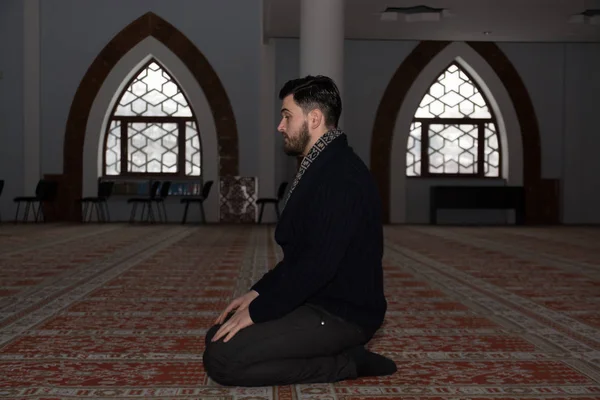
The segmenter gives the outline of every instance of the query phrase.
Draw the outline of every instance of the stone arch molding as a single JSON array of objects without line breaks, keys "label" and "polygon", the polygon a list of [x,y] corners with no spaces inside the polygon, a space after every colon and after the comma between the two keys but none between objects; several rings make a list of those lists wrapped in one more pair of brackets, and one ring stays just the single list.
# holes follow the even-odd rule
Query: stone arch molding
[{"label": "stone arch molding", "polygon": [[[153,37],[149,36],[141,41],[118,61],[105,80],[96,97],[91,109],[87,124],[84,147],[83,180],[83,196],[92,196],[96,192],[97,184],[97,178],[102,175],[102,159],[104,148],[104,140],[110,113],[126,85],[140,69],[145,64],[152,58],[156,59],[176,81],[187,97],[197,119],[202,151],[201,164],[203,181],[213,180],[218,183],[219,171],[218,140],[216,127],[206,95],[185,65],[171,50]],[[209,222],[218,221],[218,197],[213,195],[206,200],[206,217]]]},{"label": "stone arch molding", "polygon": [[[63,175],[47,177],[60,181],[61,189],[57,198],[55,219],[77,221],[81,219],[81,208],[77,201],[84,193],[92,193],[96,189],[89,186],[97,178],[100,164],[99,155],[102,150],[101,140],[106,128],[106,119],[111,105],[127,80],[127,76],[131,77],[148,57],[155,56],[173,75],[186,93],[198,119],[200,134],[203,140],[203,167],[206,178],[238,174],[239,160],[237,126],[230,101],[218,76],[208,61],[189,39],[173,26],[150,11],[131,23],[115,36],[102,50],[87,70],[75,94],[68,117],[64,143]],[[213,194],[213,207],[217,198]]]},{"label": "stone arch molding", "polygon": [[378,107],[372,133],[370,167],[379,189],[383,205],[383,221],[401,223],[406,221],[405,154],[410,123],[421,99],[432,82],[453,60],[462,66],[481,87],[497,117],[504,161],[502,175],[510,184],[523,185],[525,189],[526,223],[552,223],[558,219],[558,182],[541,179],[541,141],[538,123],[530,96],[515,67],[497,45],[491,42],[475,42],[457,43],[437,41],[424,41],[419,43],[400,65],[388,84]]},{"label": "stone arch molding", "polygon": [[402,223],[406,222],[407,193],[406,188],[406,148],[409,135],[409,128],[418,106],[429,87],[446,67],[454,61],[467,71],[483,91],[497,119],[502,152],[501,156],[503,168],[501,172],[502,178],[506,179],[509,185],[523,185],[523,152],[519,124],[515,110],[508,93],[502,82],[489,65],[474,49],[462,42],[453,42],[436,55],[422,71],[412,85],[406,96],[398,114],[394,125],[390,166],[390,223]]}]

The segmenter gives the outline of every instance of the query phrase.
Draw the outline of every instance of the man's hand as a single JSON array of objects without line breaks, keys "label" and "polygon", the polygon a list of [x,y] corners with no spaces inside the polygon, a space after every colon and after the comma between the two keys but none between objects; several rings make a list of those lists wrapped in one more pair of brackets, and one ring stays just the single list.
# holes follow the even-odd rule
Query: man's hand
[{"label": "man's hand", "polygon": [[212,339],[212,343],[218,340],[222,337],[227,334],[223,342],[228,342],[232,337],[240,331],[240,330],[252,325],[253,323],[252,319],[250,318],[249,311],[247,307],[241,308],[224,324],[223,324],[217,332]]},{"label": "man's hand", "polygon": [[219,316],[216,320],[214,324],[222,324],[226,318],[229,313],[235,310],[240,311],[247,308],[254,299],[259,296],[259,293],[253,290],[242,296],[237,298],[232,301],[227,307]]}]

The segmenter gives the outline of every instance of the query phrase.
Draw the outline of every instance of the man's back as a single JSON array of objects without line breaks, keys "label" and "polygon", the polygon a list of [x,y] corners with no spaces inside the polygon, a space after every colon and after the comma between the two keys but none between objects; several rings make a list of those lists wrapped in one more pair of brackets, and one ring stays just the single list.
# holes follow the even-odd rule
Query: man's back
[{"label": "man's back", "polygon": [[[328,249],[339,246],[344,255],[339,264],[335,275],[324,287],[308,299],[308,303],[321,306],[328,311],[362,327],[370,337],[382,324],[387,305],[384,295],[382,262],[383,252],[383,232],[381,210],[381,202],[372,175],[361,159],[353,151],[350,146],[340,149],[325,167],[318,191],[335,190],[340,191],[344,197],[358,200],[358,204],[347,210],[346,218],[352,222],[333,230],[334,233],[324,245]],[[328,214],[345,205],[334,202],[312,202],[310,206],[317,218],[326,218]],[[307,235],[312,235],[311,224],[306,224]],[[339,232],[351,225],[352,232]]]}]

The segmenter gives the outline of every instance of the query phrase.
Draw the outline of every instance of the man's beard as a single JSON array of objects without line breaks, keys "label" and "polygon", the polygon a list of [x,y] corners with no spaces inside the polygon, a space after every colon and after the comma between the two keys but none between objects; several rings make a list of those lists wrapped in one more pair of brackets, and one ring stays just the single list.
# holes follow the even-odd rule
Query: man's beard
[{"label": "man's beard", "polygon": [[304,122],[298,134],[292,137],[286,135],[284,138],[284,143],[283,147],[286,154],[290,156],[298,156],[302,155],[304,151],[310,142],[310,138],[307,121]]}]

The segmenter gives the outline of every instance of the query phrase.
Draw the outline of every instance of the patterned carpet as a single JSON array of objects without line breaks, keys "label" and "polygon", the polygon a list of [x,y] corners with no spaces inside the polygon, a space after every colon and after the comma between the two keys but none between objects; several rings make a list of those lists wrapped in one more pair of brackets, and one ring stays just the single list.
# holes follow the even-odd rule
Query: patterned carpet
[{"label": "patterned carpet", "polygon": [[0,398],[23,399],[115,398],[126,399],[295,399],[365,400],[370,399],[442,400],[457,399],[600,399],[600,228],[529,228],[386,227],[386,289],[390,308],[384,326],[370,345],[373,350],[388,355],[398,363],[398,373],[389,377],[327,384],[256,388],[224,388],[208,379],[202,367],[203,335],[230,298],[242,293],[282,256],[272,239],[273,227],[260,226],[196,227],[171,226],[80,225],[25,226],[0,224]]}]

